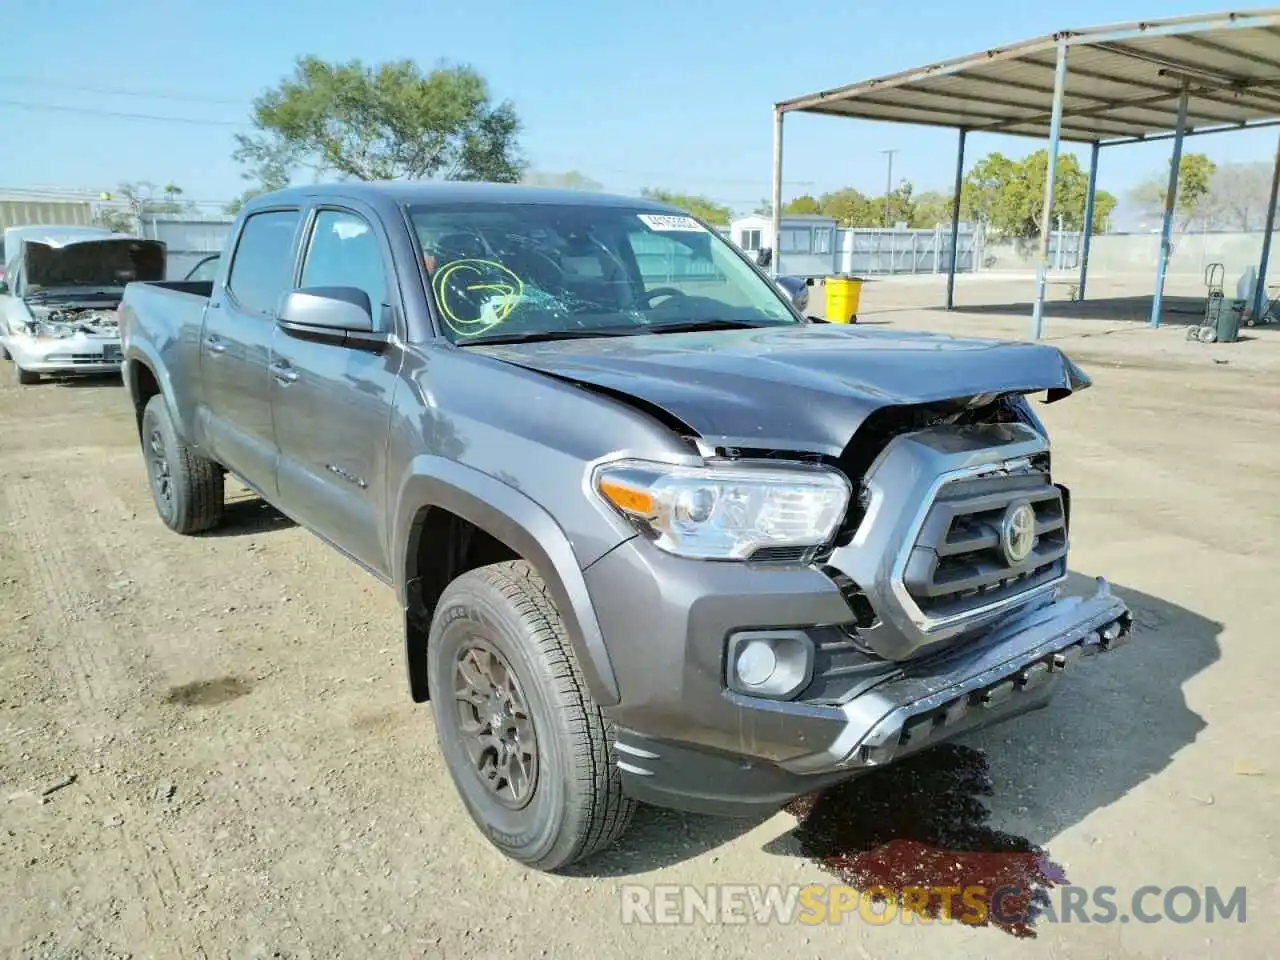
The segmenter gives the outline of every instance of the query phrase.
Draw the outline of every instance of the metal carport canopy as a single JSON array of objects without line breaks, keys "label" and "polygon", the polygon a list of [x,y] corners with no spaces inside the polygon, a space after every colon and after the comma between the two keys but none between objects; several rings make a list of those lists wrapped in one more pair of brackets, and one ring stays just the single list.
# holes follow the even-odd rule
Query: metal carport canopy
[{"label": "metal carport canopy", "polygon": [[[956,179],[956,208],[963,176],[963,141],[968,133],[993,133],[1050,139],[1050,156],[1056,160],[1058,141],[1088,143],[1094,146],[1087,208],[1091,210],[1096,184],[1098,152],[1100,147],[1173,138],[1175,169],[1184,136],[1276,125],[1280,121],[1280,7],[1125,23],[1061,32],[937,64],[776,103],[773,198],[776,220],[781,204],[782,119],[790,111],[959,129],[961,140]],[[1048,228],[1041,230],[1041,261],[1033,333],[1039,337],[1048,247]],[[952,307],[958,210],[953,210],[953,239],[948,279],[948,308]],[[1156,321],[1167,253],[1164,249],[1157,279]],[[1053,178],[1048,178],[1045,221],[1051,207]],[[1165,249],[1174,198],[1167,198]],[[1264,290],[1265,260],[1257,289]],[[1086,217],[1086,244],[1091,226]]]}]

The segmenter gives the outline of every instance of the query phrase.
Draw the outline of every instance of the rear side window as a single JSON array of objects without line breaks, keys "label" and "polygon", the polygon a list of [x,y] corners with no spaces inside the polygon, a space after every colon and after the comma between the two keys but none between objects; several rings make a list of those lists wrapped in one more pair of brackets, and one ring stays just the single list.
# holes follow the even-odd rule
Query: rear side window
[{"label": "rear side window", "polygon": [[274,315],[281,295],[292,286],[293,254],[292,242],[300,219],[300,210],[264,212],[247,217],[239,239],[226,286],[240,307],[249,312]]}]

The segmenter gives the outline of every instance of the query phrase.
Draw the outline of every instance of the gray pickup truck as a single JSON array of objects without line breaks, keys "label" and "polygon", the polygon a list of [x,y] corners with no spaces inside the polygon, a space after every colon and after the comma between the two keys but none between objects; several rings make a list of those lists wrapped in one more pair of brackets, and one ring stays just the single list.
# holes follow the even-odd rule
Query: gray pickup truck
[{"label": "gray pickup truck", "polygon": [[363,183],[289,189],[252,200],[234,224],[211,281],[130,283],[120,308],[125,370],[156,509],[171,530],[194,535],[220,523],[227,472],[396,591],[402,606],[410,695],[433,703],[439,747],[466,808],[491,842],[509,857],[549,871],[608,846],[626,829],[635,802],[748,817],[977,727],[1044,705],[1076,658],[1115,647],[1130,635],[1130,614],[1100,578],[1089,596],[1067,598],[1069,495],[1051,480],[1049,439],[1028,398],[1061,399],[1090,382],[1056,347],[868,330],[807,318],[734,246],[685,212],[644,200],[486,184]]}]

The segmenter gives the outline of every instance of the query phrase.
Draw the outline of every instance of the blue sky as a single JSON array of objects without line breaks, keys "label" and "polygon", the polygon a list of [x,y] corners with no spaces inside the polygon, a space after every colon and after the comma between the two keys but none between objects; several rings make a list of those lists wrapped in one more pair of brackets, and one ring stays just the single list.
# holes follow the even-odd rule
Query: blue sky
[{"label": "blue sky", "polygon": [[[620,193],[651,186],[708,194],[738,209],[748,209],[769,193],[772,102],[1062,29],[1130,19],[1203,12],[1202,0],[1082,0],[1069,7],[1016,0],[923,4],[888,2],[791,5],[763,0],[562,0],[558,3],[377,0],[221,0],[217,3],[149,0],[7,0],[0,77],[0,120],[6,132],[0,156],[0,185],[109,188],[126,179],[179,183],[194,200],[224,200],[245,187],[230,151],[252,98],[290,72],[295,56],[310,53],[330,60],[412,58],[427,67],[441,58],[474,66],[490,80],[495,97],[513,99],[525,125],[523,144],[536,170],[580,169]],[[882,193],[886,174],[883,149],[895,148],[894,179],[907,178],[919,189],[947,189],[953,176],[954,132],[794,114],[787,119],[786,196],[850,186]],[[1167,163],[1167,142],[1104,150],[1099,186],[1119,194]],[[1192,139],[1187,146],[1221,161],[1269,158],[1276,132],[1263,130]],[[997,149],[1016,156],[1040,147],[1037,141],[985,136],[970,138],[970,159]],[[187,122],[129,119],[112,113],[164,115]],[[17,106],[14,102],[75,108],[73,112]]]}]

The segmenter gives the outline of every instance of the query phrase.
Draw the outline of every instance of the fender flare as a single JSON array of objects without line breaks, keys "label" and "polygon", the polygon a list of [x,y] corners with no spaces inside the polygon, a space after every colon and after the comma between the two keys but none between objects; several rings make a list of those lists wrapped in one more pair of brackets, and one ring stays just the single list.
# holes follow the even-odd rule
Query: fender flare
[{"label": "fender flare", "polygon": [[[576,554],[562,528],[542,506],[516,489],[491,476],[451,460],[424,454],[410,461],[405,479],[396,493],[392,530],[397,596],[407,614],[410,597],[409,570],[410,550],[416,549],[415,520],[423,507],[448,510],[496,538],[533,565],[545,582],[567,629],[592,696],[600,706],[614,706],[620,701],[616,677]],[[412,648],[423,639],[410,629],[405,641],[411,688],[422,691],[420,652]]]},{"label": "fender flare", "polygon": [[173,424],[178,436],[189,442],[192,436],[190,425],[182,415],[177,405],[175,395],[167,368],[149,348],[139,343],[134,343],[125,358],[123,370],[123,378],[131,399],[136,407],[138,401],[137,382],[137,365],[145,366],[156,380]]}]

